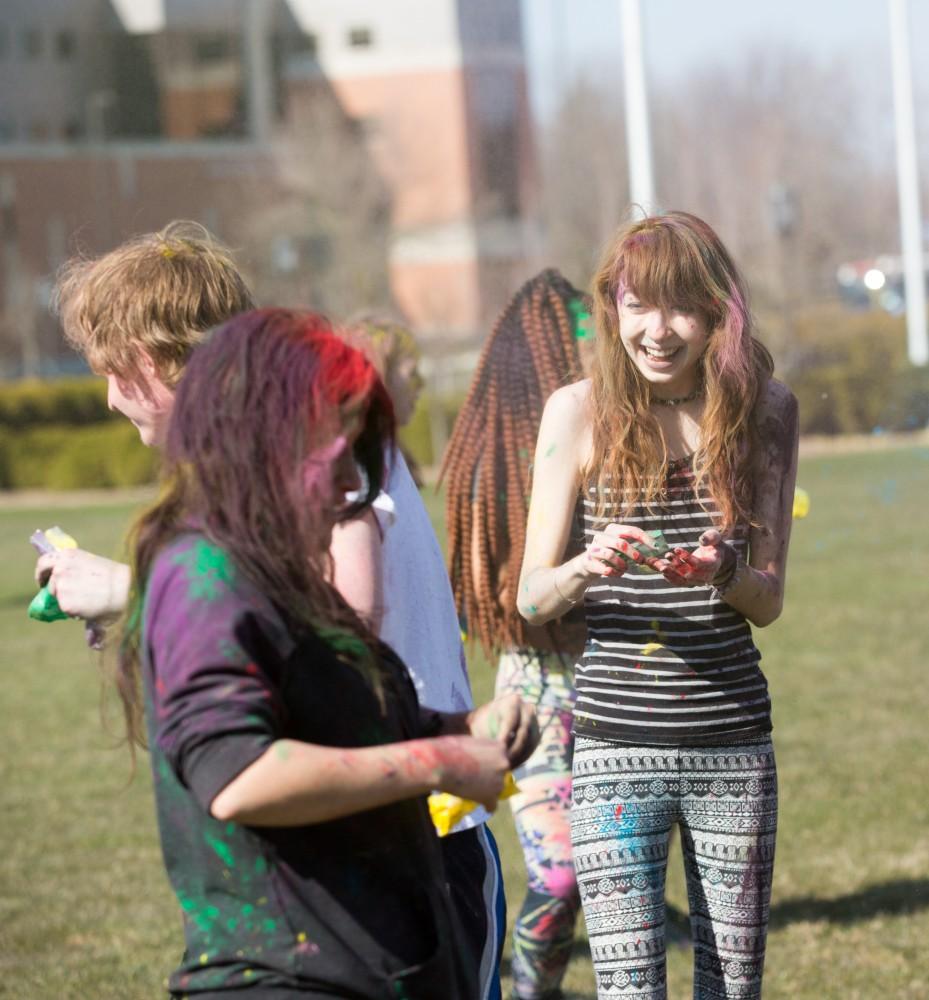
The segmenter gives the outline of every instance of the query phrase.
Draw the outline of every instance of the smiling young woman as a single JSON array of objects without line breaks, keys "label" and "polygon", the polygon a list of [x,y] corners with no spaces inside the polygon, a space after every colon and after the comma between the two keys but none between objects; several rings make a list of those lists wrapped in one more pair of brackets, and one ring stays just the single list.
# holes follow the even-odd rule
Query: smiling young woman
[{"label": "smiling young woman", "polygon": [[[538,439],[518,604],[523,617],[538,626],[584,601],[587,643],[577,666],[572,823],[574,858],[601,997],[658,1000],[665,996],[664,886],[670,830],[679,825],[688,883],[698,999],[760,996],[777,815],[777,792],[768,691],[750,628],[770,624],[782,609],[796,463],[797,409],[793,394],[772,378],[771,356],[755,338],[743,280],[715,231],[691,214],[675,212],[642,220],[620,229],[603,257],[594,285],[597,358],[592,377],[554,392],[545,408]],[[584,503],[586,550],[565,562],[564,554],[579,493]]]}]

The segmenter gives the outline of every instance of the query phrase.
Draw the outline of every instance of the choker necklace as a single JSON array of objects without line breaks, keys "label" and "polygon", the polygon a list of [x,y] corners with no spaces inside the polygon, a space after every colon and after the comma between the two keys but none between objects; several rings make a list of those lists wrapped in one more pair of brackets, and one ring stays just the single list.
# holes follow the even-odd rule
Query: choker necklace
[{"label": "choker necklace", "polygon": [[692,401],[699,398],[703,395],[703,386],[700,385],[689,394],[681,397],[671,398],[660,398],[653,395],[649,402],[661,405],[675,407]]}]

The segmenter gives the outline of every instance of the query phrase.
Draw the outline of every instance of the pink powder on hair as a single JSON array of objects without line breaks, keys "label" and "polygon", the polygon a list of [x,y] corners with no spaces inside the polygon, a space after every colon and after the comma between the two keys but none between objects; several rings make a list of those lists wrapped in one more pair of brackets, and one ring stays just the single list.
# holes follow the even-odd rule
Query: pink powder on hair
[{"label": "pink powder on hair", "polygon": [[[303,472],[303,486],[307,495],[315,495],[324,494],[331,485],[331,465],[342,453],[347,446],[348,440],[344,434],[340,434],[326,444],[312,451],[308,456],[305,462]],[[330,477],[327,483],[326,476]]]},{"label": "pink powder on hair", "polygon": [[743,373],[747,368],[748,362],[742,342],[743,334],[747,324],[747,308],[737,287],[731,284],[726,320],[724,328],[724,338],[718,352],[720,370],[736,373]]}]

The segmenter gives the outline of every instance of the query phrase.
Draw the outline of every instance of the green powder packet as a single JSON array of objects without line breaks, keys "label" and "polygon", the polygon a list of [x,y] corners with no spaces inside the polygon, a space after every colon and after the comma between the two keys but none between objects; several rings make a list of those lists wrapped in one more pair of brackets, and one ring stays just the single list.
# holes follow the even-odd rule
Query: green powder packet
[{"label": "green powder packet", "polygon": [[[661,557],[670,551],[670,547],[663,535],[660,531],[655,531],[648,534],[652,541],[651,547],[639,542],[634,542],[627,540],[627,544],[645,558]],[[627,564],[629,568],[644,573],[653,573],[657,572],[650,566],[636,561],[620,552],[619,554]]]},{"label": "green powder packet", "polygon": [[28,608],[28,616],[36,621],[49,622],[68,619],[68,615],[62,611],[55,596],[48,590],[47,586],[43,586],[32,600]]}]

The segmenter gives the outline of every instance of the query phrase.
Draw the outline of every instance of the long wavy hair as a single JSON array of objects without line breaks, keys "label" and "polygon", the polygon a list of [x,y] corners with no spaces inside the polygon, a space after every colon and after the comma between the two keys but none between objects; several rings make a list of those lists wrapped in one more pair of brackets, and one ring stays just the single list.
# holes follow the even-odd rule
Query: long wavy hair
[{"label": "long wavy hair", "polygon": [[[516,609],[517,583],[523,558],[533,455],[544,405],[551,392],[582,377],[578,347],[579,319],[587,314],[589,303],[556,269],[546,269],[526,282],[504,308],[485,344],[467,396],[458,414],[444,458],[440,478],[446,480],[446,511],[449,569],[458,611],[465,617],[468,629],[489,653],[508,647],[537,645],[540,630],[531,631]],[[480,556],[477,586],[474,577],[472,542],[476,535]]]},{"label": "long wavy hair", "polygon": [[592,378],[591,414],[593,431],[593,451],[587,474],[597,479],[602,516],[610,483],[621,483],[629,506],[640,502],[651,508],[663,499],[669,458],[660,426],[650,409],[650,387],[629,356],[621,340],[617,300],[624,290],[632,290],[645,306],[693,311],[700,315],[711,332],[697,372],[705,395],[699,445],[694,456],[695,485],[706,487],[720,509],[720,529],[729,532],[752,521],[752,487],[749,457],[758,443],[754,416],[759,399],[774,369],[769,351],[755,338],[745,282],[718,236],[707,223],[688,213],[677,211],[636,221],[619,230],[601,258],[593,289],[597,352]]},{"label": "long wavy hair", "polygon": [[[177,390],[166,446],[162,490],[156,503],[136,520],[128,539],[133,583],[127,610],[122,621],[116,679],[125,714],[130,743],[141,743],[142,724],[140,672],[142,615],[146,583],[158,552],[175,537],[193,526],[229,553],[238,570],[277,608],[296,637],[311,629],[331,639],[334,647],[355,651],[355,665],[371,671],[376,682],[377,659],[365,653],[375,641],[364,624],[328,581],[328,532],[319,516],[321,505],[333,503],[323,447],[351,424],[361,426],[352,450],[365,475],[366,493],[341,516],[354,516],[378,496],[384,476],[384,449],[394,438],[393,410],[385,389],[369,360],[333,333],[327,320],[319,315],[267,308],[240,314],[214,331],[208,341],[193,353]],[[315,488],[306,486],[309,461],[321,461]]]}]

